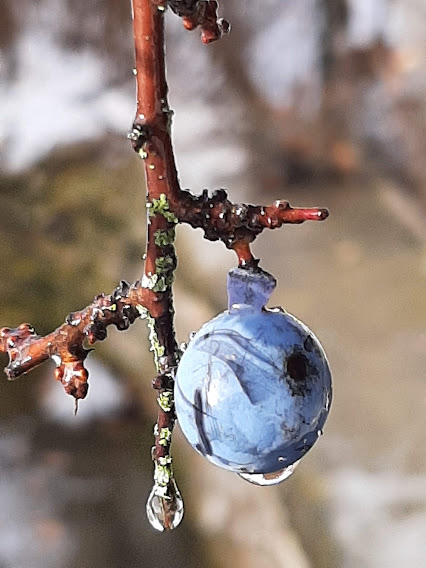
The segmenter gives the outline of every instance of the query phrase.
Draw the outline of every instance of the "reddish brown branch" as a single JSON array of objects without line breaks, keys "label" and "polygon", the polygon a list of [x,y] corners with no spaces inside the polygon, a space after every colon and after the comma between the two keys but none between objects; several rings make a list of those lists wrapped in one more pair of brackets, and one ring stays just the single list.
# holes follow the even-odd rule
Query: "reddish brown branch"
[{"label": "reddish brown branch", "polygon": [[[147,186],[148,226],[146,259],[142,286],[150,291],[162,308],[161,312],[155,314],[149,310],[151,318],[151,345],[154,352],[157,369],[163,380],[157,384],[159,409],[155,433],[153,457],[155,464],[155,483],[150,499],[159,502],[163,511],[162,526],[166,529],[173,528],[173,521],[176,510],[177,491],[173,476],[170,453],[171,435],[175,420],[173,397],[173,375],[179,356],[173,324],[174,310],[172,296],[172,283],[176,260],[174,249],[174,225],[177,220],[170,210],[170,203],[179,201],[180,190],[170,135],[171,119],[172,114],[168,105],[165,66],[164,25],[164,3],[151,0],[133,0],[133,23],[135,47],[135,63],[137,87],[137,111],[130,137],[133,147],[144,161]],[[148,510],[153,506],[148,503]]]},{"label": "reddish brown branch", "polygon": [[86,341],[90,346],[96,341],[105,339],[107,335],[107,327],[113,325],[120,330],[127,329],[143,312],[141,308],[142,303],[155,311],[156,305],[153,304],[148,290],[142,288],[138,282],[130,288],[123,280],[110,296],[101,294],[95,297],[93,302],[83,310],[68,315],[64,324],[48,335],[43,337],[39,336],[29,324],[23,324],[14,329],[4,328],[0,329],[0,352],[9,353],[9,363],[5,370],[8,379],[13,380],[26,373],[50,358],[56,363],[55,378],[61,381],[67,393],[78,399],[85,398],[88,388],[87,382],[88,376],[87,371],[84,367],[84,361],[89,351],[83,346]]},{"label": "reddish brown branch", "polygon": [[178,202],[171,201],[171,208],[180,222],[189,224],[195,228],[204,228],[205,238],[212,241],[221,240],[228,248],[232,248],[236,251],[240,265],[245,265],[253,260],[249,244],[266,228],[273,229],[278,228],[285,224],[299,224],[309,220],[314,221],[325,220],[329,214],[327,209],[321,208],[294,208],[286,201],[277,201],[269,206],[256,206],[248,204],[234,204],[227,199],[227,193],[223,190],[216,190],[210,198],[205,190],[201,196],[195,196],[187,191],[181,191]]},{"label": "reddish brown branch", "polygon": [[188,191],[181,191],[177,202],[171,201],[171,208],[181,223],[187,223],[196,228],[200,227],[204,229],[206,239],[211,240],[221,240],[231,249],[237,240],[245,240],[252,241],[266,228],[272,229],[279,228],[284,224],[300,224],[306,221],[318,221],[325,220],[329,214],[326,208],[294,208],[286,200],[278,200],[270,206],[264,206],[245,204],[235,204],[228,200],[226,191],[217,189],[210,198],[206,189],[201,196],[196,196]]}]

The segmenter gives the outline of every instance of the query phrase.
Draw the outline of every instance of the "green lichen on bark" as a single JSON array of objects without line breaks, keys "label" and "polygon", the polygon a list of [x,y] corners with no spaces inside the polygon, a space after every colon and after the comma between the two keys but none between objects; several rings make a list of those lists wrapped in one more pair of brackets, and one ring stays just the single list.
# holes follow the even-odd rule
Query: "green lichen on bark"
[{"label": "green lichen on bark", "polygon": [[173,245],[175,238],[175,230],[176,229],[172,228],[168,230],[164,230],[158,229],[154,234],[154,241],[157,246],[162,247],[169,246]]},{"label": "green lichen on bark", "polygon": [[157,215],[163,216],[168,222],[177,224],[178,220],[176,216],[170,209],[169,203],[165,194],[161,194],[158,200],[154,198],[151,202],[147,202],[148,216],[153,217]]},{"label": "green lichen on bark", "polygon": [[154,354],[154,360],[157,371],[160,371],[160,359],[165,353],[165,347],[159,342],[157,333],[155,327],[155,320],[148,313],[146,317],[147,321],[147,325],[149,330],[149,335],[150,349]]},{"label": "green lichen on bark", "polygon": [[169,412],[171,411],[173,407],[174,401],[173,393],[170,391],[165,391],[161,392],[157,400],[158,404],[163,411],[165,412]]}]

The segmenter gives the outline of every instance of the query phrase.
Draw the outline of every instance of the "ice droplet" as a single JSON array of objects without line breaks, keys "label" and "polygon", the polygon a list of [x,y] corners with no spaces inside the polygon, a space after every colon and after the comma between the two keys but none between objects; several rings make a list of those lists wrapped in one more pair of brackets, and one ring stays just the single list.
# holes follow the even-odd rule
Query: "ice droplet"
[{"label": "ice droplet", "polygon": [[239,473],[238,475],[245,480],[255,485],[262,486],[271,486],[276,485],[282,482],[290,477],[293,473],[297,467],[301,460],[299,460],[283,469],[275,472],[262,474]]},{"label": "ice droplet", "polygon": [[146,509],[149,522],[155,529],[161,532],[174,529],[179,525],[183,517],[184,511],[184,506],[183,501],[174,479],[172,479],[167,488],[158,485],[154,485],[147,502]]}]

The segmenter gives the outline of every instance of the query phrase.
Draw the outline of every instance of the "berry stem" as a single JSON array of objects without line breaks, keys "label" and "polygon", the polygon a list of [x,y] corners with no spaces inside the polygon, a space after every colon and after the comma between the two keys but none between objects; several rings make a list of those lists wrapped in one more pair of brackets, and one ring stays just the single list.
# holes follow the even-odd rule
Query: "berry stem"
[{"label": "berry stem", "polygon": [[250,244],[244,241],[238,241],[234,243],[233,248],[237,255],[239,267],[246,267],[253,263],[255,260],[251,251]]}]

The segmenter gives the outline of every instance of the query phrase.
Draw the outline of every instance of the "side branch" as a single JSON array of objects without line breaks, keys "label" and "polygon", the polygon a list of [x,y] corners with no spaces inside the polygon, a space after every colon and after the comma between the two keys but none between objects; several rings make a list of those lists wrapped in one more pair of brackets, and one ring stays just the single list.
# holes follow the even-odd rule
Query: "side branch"
[{"label": "side branch", "polygon": [[46,360],[51,359],[56,363],[55,378],[63,384],[65,391],[76,399],[84,399],[88,390],[88,373],[84,366],[84,362],[91,349],[86,349],[84,343],[91,345],[106,338],[108,326],[113,325],[119,330],[125,330],[139,317],[146,317],[149,307],[150,313],[155,313],[161,300],[153,299],[151,290],[143,288],[138,281],[131,287],[123,280],[111,295],[101,294],[95,297],[93,302],[83,310],[69,314],[63,324],[47,336],[39,336],[29,324],[22,324],[15,329],[5,328],[0,329],[0,351],[9,354],[9,363],[5,370],[8,379],[13,380],[28,372]]},{"label": "side branch", "polygon": [[221,240],[229,248],[233,248],[237,254],[240,266],[253,261],[249,245],[265,228],[273,229],[278,228],[285,224],[300,224],[306,221],[323,221],[330,215],[326,208],[293,208],[287,201],[279,200],[268,206],[264,206],[245,204],[235,204],[228,200],[226,191],[222,189],[215,191],[210,198],[206,189],[199,197],[188,191],[181,191],[178,202],[171,201],[170,206],[180,222],[189,224],[195,228],[203,228],[205,238],[212,241]]}]

